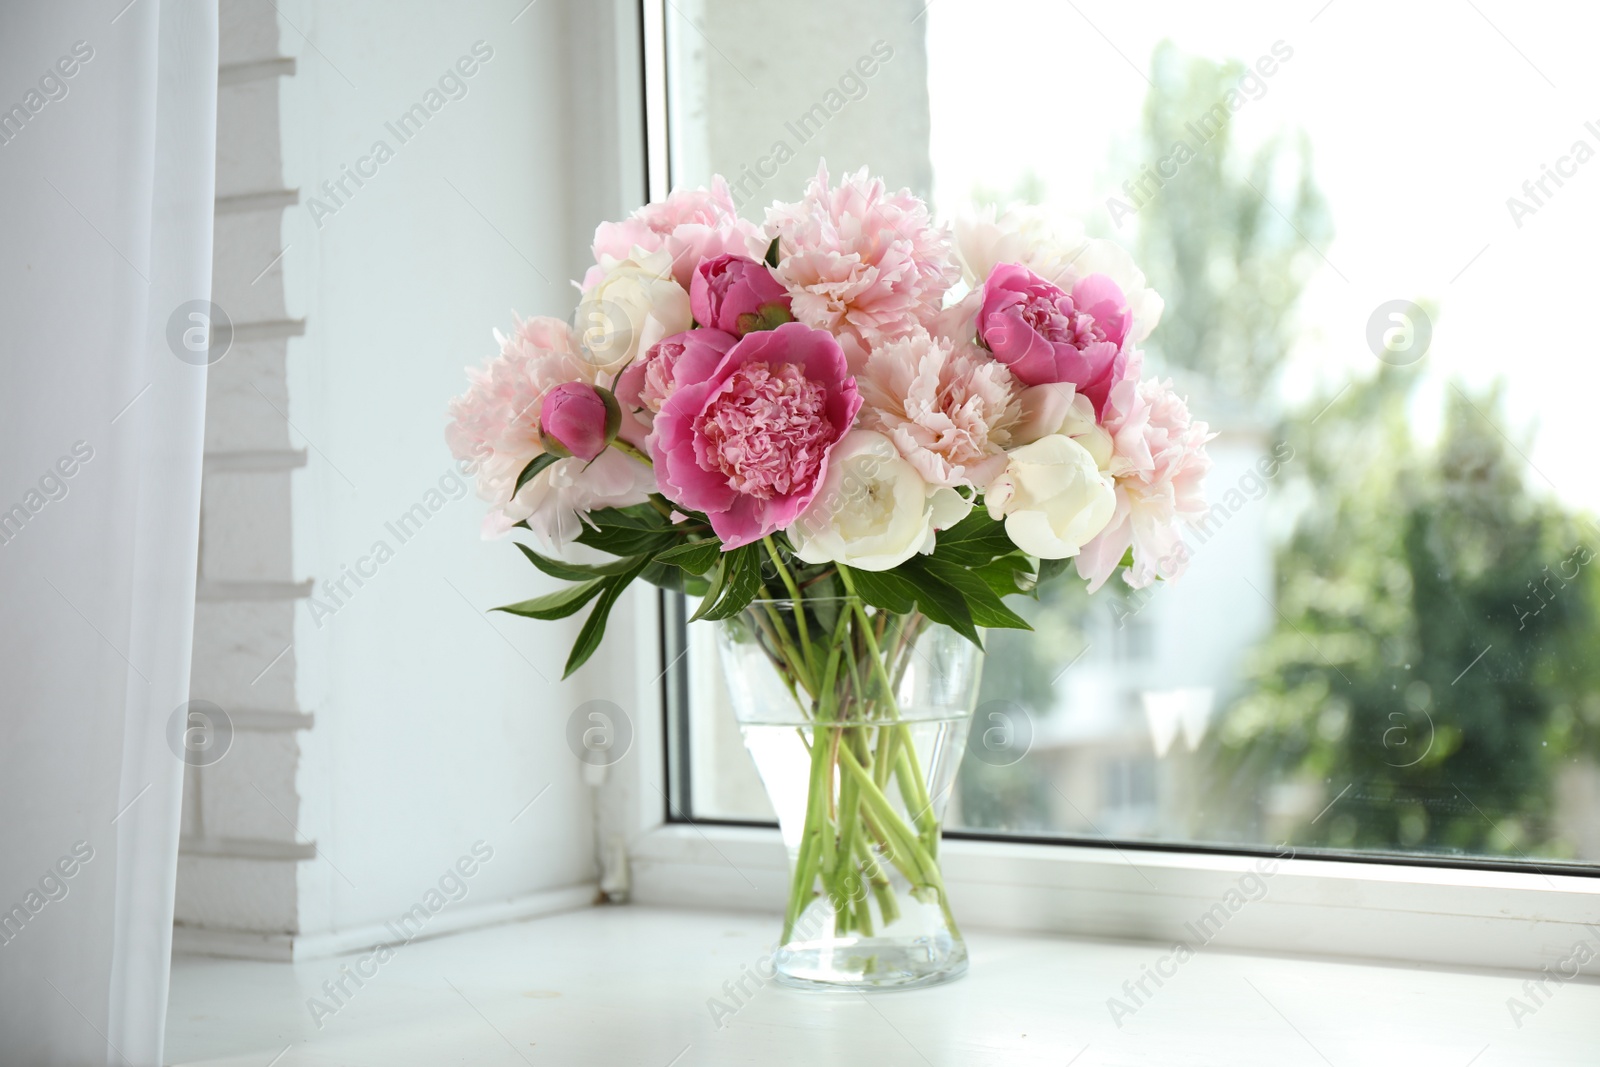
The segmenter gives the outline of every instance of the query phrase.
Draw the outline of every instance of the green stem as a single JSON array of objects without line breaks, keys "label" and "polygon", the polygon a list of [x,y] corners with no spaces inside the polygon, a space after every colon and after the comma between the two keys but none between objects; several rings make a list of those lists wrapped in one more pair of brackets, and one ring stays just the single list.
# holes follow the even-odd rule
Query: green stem
[{"label": "green stem", "polygon": [[841,748],[839,754],[841,771],[854,775],[860,783],[862,802],[870,812],[888,851],[889,858],[916,888],[927,888],[935,893],[947,924],[953,937],[960,937],[937,864],[923,847],[915,833],[905,824],[888,799],[878,788],[847,747]]},{"label": "green stem", "polygon": [[799,633],[802,650],[809,670],[812,660],[812,650],[801,595],[791,574],[784,564],[771,536],[763,537],[763,543],[793,603],[796,617],[796,628]]}]

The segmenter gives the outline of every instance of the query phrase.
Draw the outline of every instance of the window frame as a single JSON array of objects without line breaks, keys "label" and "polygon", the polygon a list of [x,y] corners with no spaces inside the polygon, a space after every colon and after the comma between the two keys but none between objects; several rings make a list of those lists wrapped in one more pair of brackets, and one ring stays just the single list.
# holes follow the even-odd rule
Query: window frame
[{"label": "window frame", "polygon": [[[1574,944],[1600,934],[1600,868],[1474,858],[1305,851],[1281,859],[1272,849],[950,830],[942,859],[954,907],[974,925],[1020,931],[1195,943],[1196,920],[1258,881],[1266,887],[1258,899],[1249,899],[1202,943],[1227,949],[1373,958],[1439,965],[1536,970],[1571,956]],[[618,688],[632,691],[635,716],[632,756],[608,769],[596,810],[602,855],[613,849],[627,859],[622,878],[629,900],[647,904],[779,912],[787,887],[787,857],[775,825],[694,819],[688,791],[687,723],[679,711],[688,695],[682,596],[641,586],[632,589],[633,647],[602,655]],[[634,12],[643,90],[637,100],[619,99],[619,130],[639,129],[644,143],[644,188],[652,201],[671,189],[666,27],[671,0],[640,0]],[[1582,969],[1600,976],[1600,957]]]}]

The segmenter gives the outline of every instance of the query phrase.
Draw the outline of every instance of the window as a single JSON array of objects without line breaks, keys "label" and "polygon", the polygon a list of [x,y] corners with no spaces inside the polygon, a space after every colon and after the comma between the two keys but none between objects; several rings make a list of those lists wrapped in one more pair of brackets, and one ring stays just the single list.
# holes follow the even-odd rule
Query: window
[{"label": "window", "polygon": [[[1026,754],[1013,760],[966,759],[948,825],[966,833],[1244,851],[1287,842],[1311,854],[1581,870],[1600,861],[1600,529],[1584,431],[1600,372],[1573,335],[1572,310],[1587,306],[1587,243],[1600,233],[1600,200],[1583,191],[1600,133],[1563,109],[1545,71],[1559,68],[1565,93],[1596,75],[1573,49],[1598,18],[1584,11],[1493,13],[1383,8],[1379,17],[1357,2],[1292,16],[1278,5],[1234,5],[1225,16],[1191,6],[939,2],[787,11],[781,32],[735,0],[683,0],[665,11],[672,182],[695,186],[722,172],[749,218],[774,198],[796,198],[823,156],[834,173],[864,165],[928,198],[943,218],[969,202],[1044,202],[1132,250],[1167,306],[1147,354],[1213,426],[1210,518],[1190,536],[1191,570],[1181,581],[1135,592],[1114,581],[1093,598],[1065,579],[1030,607],[1034,633],[992,633],[976,737],[987,708],[1027,732]],[[698,820],[761,821],[772,817],[723,700],[711,634],[692,626],[681,663],[674,770],[679,806]],[[1033,129],[1001,99],[1056,103],[1060,123]]]}]

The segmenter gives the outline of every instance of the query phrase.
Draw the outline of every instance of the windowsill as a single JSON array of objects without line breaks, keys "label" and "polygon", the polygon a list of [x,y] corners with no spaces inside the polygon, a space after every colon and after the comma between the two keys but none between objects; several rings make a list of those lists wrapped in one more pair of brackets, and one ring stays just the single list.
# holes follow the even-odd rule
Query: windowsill
[{"label": "windowsill", "polygon": [[[1379,959],[1413,965],[1537,970],[1573,956],[1576,944],[1587,944],[1591,954],[1578,960],[1587,976],[1600,976],[1600,930],[1591,926],[1600,907],[1600,879],[1571,875],[1298,859],[1277,861],[1223,854],[947,839],[941,848],[941,865],[957,916],[966,924],[1015,931],[1167,942],[1195,940],[1191,929],[1213,915],[1203,934],[1211,948]],[[787,890],[787,859],[776,829],[670,823],[641,834],[631,849],[633,900],[649,905],[779,910]]]},{"label": "windowsill", "polygon": [[[1600,1010],[1600,986],[1586,979],[1552,987],[1540,1007],[1523,990],[1524,976],[1202,950],[1178,965],[1163,944],[970,931],[971,972],[947,987],[869,997],[803,993],[768,984],[735,1002],[731,984],[760,965],[777,930],[773,915],[681,910],[636,906],[584,910],[402,946],[318,1030],[306,1002],[361,955],[291,964],[178,957],[174,962],[167,1037],[168,1063],[203,1065],[432,1065],[453,1062],[553,1064],[822,1064],[826,1063],[1003,1065],[1190,1064],[1389,1064],[1492,1067],[1498,1064],[1593,1064],[1593,1019]],[[1122,988],[1159,964],[1174,974],[1136,1003]],[[1113,996],[1134,1009],[1116,1024],[1107,1005]],[[714,998],[732,1010],[719,1030],[708,1003]],[[1507,1005],[1514,995],[1534,1009],[1516,1020]]]}]

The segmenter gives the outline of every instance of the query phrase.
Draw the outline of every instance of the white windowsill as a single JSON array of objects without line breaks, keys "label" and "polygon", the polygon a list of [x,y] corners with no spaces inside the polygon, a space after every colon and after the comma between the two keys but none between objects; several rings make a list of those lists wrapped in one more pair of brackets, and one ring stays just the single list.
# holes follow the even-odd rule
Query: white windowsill
[{"label": "white windowsill", "polygon": [[[1536,971],[1570,957],[1579,942],[1589,945],[1594,957],[1579,961],[1586,976],[1600,976],[1600,925],[1600,880],[1585,877],[1298,859],[1266,865],[1271,874],[1260,878],[1256,858],[1212,854],[956,840],[945,840],[940,856],[957,918],[988,929],[1194,943],[1197,927],[1211,948],[1357,957],[1407,963]],[[661,825],[638,838],[630,852],[634,901],[675,906],[778,910],[787,890],[787,860],[776,829],[677,824]],[[1212,910],[1231,901],[1235,906],[1223,913]]]},{"label": "white windowsill", "polygon": [[[291,964],[178,957],[174,962],[168,1029],[168,1062],[197,1065],[369,1065],[430,1067],[445,1062],[613,1065],[823,1064],[1042,1065],[1158,1064],[1185,1065],[1405,1064],[1409,1067],[1594,1064],[1599,1043],[1593,1032],[1600,986],[1582,981],[1556,986],[1533,1013],[1513,1021],[1506,999],[1524,994],[1522,977],[1203,950],[1177,965],[1163,945],[970,930],[971,973],[935,989],[871,996],[802,993],[745,979],[744,995],[733,984],[761,967],[777,928],[775,915],[663,909],[637,905],[583,910],[404,946],[359,989],[318,1030],[305,1002],[358,956]],[[1172,975],[1136,1004],[1122,988],[1159,964]],[[1114,995],[1136,1009],[1117,1024],[1107,1006]],[[713,998],[733,1012],[713,1020]]]}]

